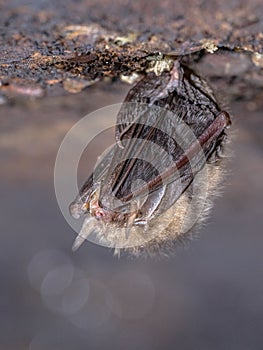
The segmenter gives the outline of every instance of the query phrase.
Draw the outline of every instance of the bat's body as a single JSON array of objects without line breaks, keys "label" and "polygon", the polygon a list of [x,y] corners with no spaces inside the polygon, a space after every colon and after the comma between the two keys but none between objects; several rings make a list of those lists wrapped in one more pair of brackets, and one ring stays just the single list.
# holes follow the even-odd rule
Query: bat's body
[{"label": "bat's body", "polygon": [[151,71],[130,90],[117,116],[116,135],[116,143],[100,162],[82,188],[79,195],[70,207],[71,213],[76,218],[82,215],[88,215],[83,228],[75,243],[76,249],[95,228],[101,241],[117,249],[132,249],[136,252],[146,249],[153,250],[161,245],[169,245],[182,235],[188,226],[192,226],[188,222],[194,211],[204,211],[207,206],[205,193],[197,194],[202,200],[203,209],[197,208],[195,203],[190,211],[191,201],[195,195],[195,189],[205,188],[206,192],[211,190],[211,184],[204,181],[217,183],[219,154],[226,139],[225,129],[230,125],[229,113],[221,111],[211,90],[206,83],[189,69],[175,62],[171,72],[164,72],[158,77]]}]

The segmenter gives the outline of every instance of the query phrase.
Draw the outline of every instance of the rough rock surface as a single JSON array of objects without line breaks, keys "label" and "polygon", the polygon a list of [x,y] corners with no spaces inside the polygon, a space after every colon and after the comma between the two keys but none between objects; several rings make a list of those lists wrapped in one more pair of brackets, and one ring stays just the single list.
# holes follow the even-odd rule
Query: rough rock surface
[{"label": "rough rock surface", "polygon": [[73,2],[68,0],[49,1],[41,0],[33,2],[13,0],[9,2],[0,1],[1,18],[0,33],[1,56],[0,61],[0,99],[2,103],[8,98],[20,96],[40,97],[44,96],[78,92],[104,77],[114,79],[121,75],[129,75],[133,72],[144,72],[151,61],[160,59],[164,55],[181,56],[192,65],[197,65],[197,69],[213,80],[219,81],[219,88],[225,89],[225,84],[230,86],[229,94],[235,98],[245,97],[249,98],[263,88],[263,5],[261,0],[241,1],[232,0],[228,1],[190,0],[179,2],[168,0],[138,1],[82,0]]}]

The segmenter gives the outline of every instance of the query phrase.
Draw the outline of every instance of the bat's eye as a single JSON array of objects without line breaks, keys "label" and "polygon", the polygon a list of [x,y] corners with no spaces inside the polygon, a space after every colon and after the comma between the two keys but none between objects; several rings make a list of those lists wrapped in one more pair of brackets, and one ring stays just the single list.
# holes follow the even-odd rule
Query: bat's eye
[{"label": "bat's eye", "polygon": [[125,207],[121,207],[119,210],[120,213],[125,214],[129,212],[128,208],[126,205]]}]

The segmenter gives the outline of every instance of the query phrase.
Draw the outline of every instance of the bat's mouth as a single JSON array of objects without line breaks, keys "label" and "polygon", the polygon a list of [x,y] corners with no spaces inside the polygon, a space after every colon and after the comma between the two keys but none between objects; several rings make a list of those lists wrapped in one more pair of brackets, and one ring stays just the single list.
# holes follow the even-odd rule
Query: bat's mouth
[{"label": "bat's mouth", "polygon": [[97,201],[93,203],[90,207],[90,213],[93,217],[99,221],[103,222],[108,223],[116,221],[123,221],[123,219],[118,212],[113,211],[107,208],[105,208],[101,205],[99,201],[97,199]]},{"label": "bat's mouth", "polygon": [[131,227],[137,223],[136,220],[140,212],[137,206],[132,203],[112,209],[107,207],[104,207],[100,201],[101,200],[97,200],[92,203],[93,204],[89,203],[89,214],[98,221],[105,224],[112,224],[118,227],[123,228]]}]

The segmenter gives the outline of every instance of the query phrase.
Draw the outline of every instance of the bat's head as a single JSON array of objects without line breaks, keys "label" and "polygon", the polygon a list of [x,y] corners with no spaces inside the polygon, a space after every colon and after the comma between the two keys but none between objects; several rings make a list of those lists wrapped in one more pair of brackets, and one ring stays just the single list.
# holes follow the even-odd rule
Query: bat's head
[{"label": "bat's head", "polygon": [[[128,221],[131,214],[135,219],[137,215],[136,211],[131,212],[131,208],[135,208],[133,204],[129,203],[123,203],[116,197],[114,197],[110,191],[108,186],[102,186],[101,184],[97,184],[88,189],[86,193],[82,191],[82,195],[77,197],[71,204],[69,209],[71,214],[74,218],[78,219],[82,216],[89,214],[99,222],[108,224],[113,223],[118,226],[127,226]],[[103,196],[100,196],[100,194],[103,190]]]}]

